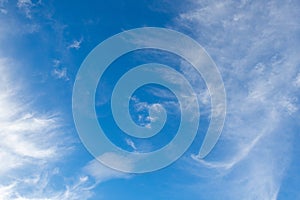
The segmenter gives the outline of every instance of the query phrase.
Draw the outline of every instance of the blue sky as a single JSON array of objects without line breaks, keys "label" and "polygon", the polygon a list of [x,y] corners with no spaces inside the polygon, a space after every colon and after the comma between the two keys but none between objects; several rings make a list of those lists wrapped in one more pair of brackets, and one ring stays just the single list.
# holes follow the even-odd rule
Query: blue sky
[{"label": "blue sky", "polygon": [[[299,185],[300,181],[299,167],[300,163],[299,133],[300,49],[300,4],[297,0],[283,1],[246,1],[167,0],[135,1],[115,0],[104,2],[93,0],[84,1],[0,0],[0,159],[0,199],[58,199],[202,199],[206,200],[221,199],[300,199]],[[86,56],[101,42],[113,35],[129,29],[150,26],[168,28],[179,31],[191,37],[201,44],[217,65],[223,79],[226,91],[227,113],[221,137],[212,152],[201,161],[193,156],[199,151],[209,124],[210,110],[210,97],[204,82],[200,75],[195,72],[190,65],[171,53],[154,50],[135,51],[121,57],[110,66],[99,83],[95,100],[98,119],[103,128],[109,132],[107,136],[117,145],[128,151],[149,152],[160,148],[172,140],[179,124],[180,112],[177,99],[171,91],[164,87],[153,84],[139,88],[132,96],[129,107],[133,120],[139,125],[147,127],[152,122],[147,110],[152,107],[163,106],[167,109],[168,118],[164,128],[158,135],[147,140],[127,136],[115,123],[110,108],[110,98],[114,85],[123,74],[134,66],[155,61],[168,65],[181,72],[190,82],[196,92],[200,107],[201,117],[196,138],[190,147],[181,158],[169,166],[160,170],[143,174],[129,174],[113,170],[99,163],[86,149],[79,138],[72,116],[72,91],[77,72]],[[162,76],[170,77],[166,74],[162,72]]]}]

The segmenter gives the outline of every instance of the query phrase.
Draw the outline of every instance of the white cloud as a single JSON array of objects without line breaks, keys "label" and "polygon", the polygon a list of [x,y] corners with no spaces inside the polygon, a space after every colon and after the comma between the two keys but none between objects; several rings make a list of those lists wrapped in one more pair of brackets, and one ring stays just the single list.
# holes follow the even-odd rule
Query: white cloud
[{"label": "white cloud", "polygon": [[31,0],[18,0],[17,5],[18,8],[23,11],[27,18],[31,19],[32,18],[31,11],[32,7],[34,7],[34,5]]},{"label": "white cloud", "polygon": [[137,149],[134,142],[130,139],[128,138],[125,139],[126,144],[130,146],[133,150],[137,150]]},{"label": "white cloud", "polygon": [[68,80],[69,79],[67,75],[67,68],[63,67],[65,68],[55,68],[52,70],[52,74],[55,78],[60,79]]},{"label": "white cloud", "polygon": [[[222,195],[230,199],[276,199],[278,194],[283,176],[291,158],[290,150],[291,146],[289,140],[295,133],[285,131],[289,117],[297,113],[299,103],[294,96],[297,92],[297,77],[295,80],[295,74],[299,73],[297,66],[300,64],[299,53],[299,37],[299,23],[295,19],[299,18],[299,4],[293,1],[289,4],[283,4],[279,1],[265,2],[259,1],[210,1],[200,0],[194,2],[194,8],[180,15],[176,22],[180,23],[179,27],[192,31],[194,36],[206,49],[212,57],[221,71],[227,92],[227,115],[225,127],[219,142],[212,153],[217,156],[213,159],[209,157],[197,164],[201,169],[211,169],[221,173],[221,177],[217,177],[220,185],[209,185],[222,190]],[[226,191],[221,189],[223,184],[227,186]],[[279,145],[282,150],[277,150]]]},{"label": "white cloud", "polygon": [[52,76],[58,79],[70,80],[69,79],[67,71],[67,68],[61,66],[61,61],[57,59],[54,59],[53,62],[53,67],[54,67],[52,71],[51,72]]},{"label": "white cloud", "polygon": [[[91,190],[95,186],[91,186],[89,182],[88,177],[78,177],[76,181],[72,184],[66,185],[66,188],[60,191],[56,190],[49,190],[49,181],[49,177],[43,177],[39,176],[34,179],[30,180],[29,179],[19,180],[9,185],[4,186],[0,186],[1,197],[0,195],[1,200],[12,200],[10,199],[19,200],[67,200],[71,199],[78,200],[83,200],[88,199],[93,196],[93,192]],[[24,185],[30,184],[33,188],[34,187],[38,189],[30,192],[23,191],[26,195],[20,193],[19,190],[24,190]]]},{"label": "white cloud", "polygon": [[300,73],[298,73],[296,79],[294,81],[294,85],[299,88],[300,88]]},{"label": "white cloud", "polygon": [[[9,156],[6,160],[17,160],[17,165],[21,165],[29,163],[34,159],[45,159],[57,156],[56,153],[59,148],[59,143],[53,145],[53,139],[58,136],[59,126],[60,126],[58,117],[52,114],[40,114],[35,112],[26,101],[20,100],[19,88],[11,81],[7,70],[5,69],[8,64],[8,61],[1,59],[0,62],[1,79],[0,80],[1,84],[0,103],[1,107],[0,122],[0,134],[2,139],[0,142],[0,148],[1,146],[3,156]],[[12,168],[14,164],[10,165],[3,163],[0,166],[1,171],[8,171]]]},{"label": "white cloud", "polygon": [[81,44],[83,41],[82,37],[80,40],[75,40],[67,47],[70,49],[74,49],[78,50],[81,46]]},{"label": "white cloud", "polygon": [[[33,200],[37,199],[66,200],[72,199],[77,200],[81,200],[88,199],[94,195],[93,189],[99,184],[114,178],[129,178],[127,174],[121,173],[106,167],[95,160],[90,162],[79,171],[74,170],[72,181],[65,181],[71,178],[65,176],[60,172],[59,163],[72,148],[72,143],[68,142],[67,137],[63,132],[63,128],[60,120],[57,114],[42,114],[32,106],[32,102],[23,100],[26,90],[15,81],[14,76],[11,72],[13,68],[14,64],[10,61],[6,59],[0,59],[0,105],[1,109],[0,116],[0,153],[0,157],[4,161],[0,163],[0,200],[7,200],[13,199],[18,200]],[[53,187],[52,177],[60,177],[64,179],[60,187]]]},{"label": "white cloud", "polygon": [[134,96],[130,99],[134,102],[133,104],[133,108],[136,113],[142,113],[144,114],[138,114],[138,116],[137,121],[138,125],[143,126],[149,128],[151,128],[151,122],[155,122],[157,119],[158,118],[145,114],[142,112],[147,112],[151,109],[154,111],[159,112],[163,109],[162,106],[165,105],[166,105],[170,102],[163,102],[163,105],[157,103],[151,103],[140,101],[140,99],[135,96]]},{"label": "white cloud", "polygon": [[6,3],[9,1],[5,0],[0,0],[0,13],[5,14],[9,13],[8,12],[6,8],[5,9]]},{"label": "white cloud", "polygon": [[53,61],[53,65],[54,67],[58,67],[61,63],[61,61],[57,59],[54,59]]},{"label": "white cloud", "polygon": [[61,121],[57,114],[41,113],[33,107],[33,102],[24,99],[26,95],[24,87],[13,78],[14,63],[10,60],[4,59],[0,59],[0,104],[1,108],[0,117],[0,151],[0,156],[2,160],[0,164],[0,200],[17,199],[86,199],[93,194],[88,188],[87,180],[81,178],[73,184],[66,184],[66,189],[62,188],[54,190],[50,184],[51,177],[59,173],[59,169],[55,166],[65,153],[69,152],[71,144],[65,142],[66,136],[63,132]]}]

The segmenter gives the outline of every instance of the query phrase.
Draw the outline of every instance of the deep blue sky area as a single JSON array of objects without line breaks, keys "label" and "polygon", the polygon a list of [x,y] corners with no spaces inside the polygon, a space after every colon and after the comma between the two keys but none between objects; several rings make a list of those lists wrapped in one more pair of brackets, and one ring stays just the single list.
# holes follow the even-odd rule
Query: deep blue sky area
[{"label": "deep blue sky area", "polygon": [[[299,115],[300,81],[300,3],[296,0],[249,1],[193,0],[118,0],[104,1],[88,0],[84,1],[50,0],[0,0],[0,160],[0,200],[97,200],[101,199],[110,200],[153,200],[218,200],[222,199],[237,200],[291,200],[300,199],[299,185],[300,181]],[[183,111],[188,110],[191,122],[200,111],[200,119],[195,123],[199,126],[194,139],[181,157],[166,167],[146,173],[128,173],[112,169],[97,160],[80,136],[77,124],[74,120],[73,90],[75,81],[80,81],[82,77],[78,77],[82,64],[95,47],[107,39],[124,31],[144,27],[155,27],[172,29],[185,34],[201,45],[219,70],[226,92],[226,116],[221,135],[211,152],[202,159],[197,157],[214,115],[212,97],[222,98],[206,85],[205,80],[187,59],[170,52],[149,48],[129,52],[119,57],[110,64],[99,81],[95,95],[95,110],[98,122],[107,137],[116,147],[135,154],[158,151],[168,144],[172,145],[180,126]],[[112,109],[112,94],[118,81],[136,66],[149,63],[158,63],[167,65],[183,76],[193,89],[195,96],[183,96],[188,89],[179,78],[163,68],[156,76],[177,86],[184,99],[181,103],[172,89],[151,82],[136,89],[124,104],[127,108],[131,118],[136,125],[151,131],[160,120],[149,111],[162,112],[163,107],[167,115],[166,122],[156,135],[146,138],[139,138],[126,133],[115,120]],[[129,157],[118,157],[112,152],[98,156],[117,165],[135,169],[136,161]],[[181,40],[169,43],[160,40],[161,45],[180,48],[191,59],[206,60]],[[151,38],[144,37],[144,41],[133,42],[149,44],[157,42]],[[111,48],[103,55],[97,55],[98,61],[111,54]],[[80,106],[85,106],[88,94],[80,99]],[[106,144],[100,142],[92,148],[100,148]],[[223,108],[217,106],[216,113],[222,114]],[[199,109],[193,106],[194,97],[199,105]],[[147,69],[144,77],[136,77],[137,80],[147,77]],[[173,157],[171,150],[167,156]],[[180,108],[180,104],[189,106]],[[130,83],[122,88],[129,87]],[[87,129],[86,134],[92,131]]]}]

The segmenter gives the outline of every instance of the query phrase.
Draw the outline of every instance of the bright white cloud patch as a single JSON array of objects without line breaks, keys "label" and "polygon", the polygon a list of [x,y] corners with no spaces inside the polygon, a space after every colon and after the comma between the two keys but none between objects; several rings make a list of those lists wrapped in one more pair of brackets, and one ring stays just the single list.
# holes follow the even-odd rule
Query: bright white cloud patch
[{"label": "bright white cloud patch", "polygon": [[56,114],[40,113],[32,107],[31,102],[23,100],[25,94],[21,93],[22,89],[13,79],[10,74],[11,64],[8,60],[0,59],[0,105],[1,109],[0,116],[0,150],[0,156],[2,160],[0,164],[0,200],[19,199],[55,199],[59,200],[66,199],[86,199],[93,194],[87,189],[90,185],[86,179],[80,178],[72,184],[66,184],[65,187],[58,190],[49,185],[52,176],[56,175],[60,171],[54,164],[62,159],[63,152],[67,151],[71,144],[66,144],[64,141],[65,136],[63,132],[60,120]]},{"label": "bright white cloud patch", "polygon": [[[17,82],[14,82],[8,69],[10,69],[12,64],[8,60],[0,59],[0,105],[1,109],[0,116],[0,145],[0,153],[2,161],[0,164],[0,191],[0,199],[16,199],[28,195],[32,196],[36,195],[40,192],[38,188],[34,189],[35,185],[40,183],[40,175],[44,173],[44,170],[53,164],[62,154],[64,148],[61,140],[56,139],[65,137],[62,132],[59,118],[54,114],[44,113],[40,113],[33,108],[30,102],[24,100],[25,95],[20,92],[22,91]],[[28,193],[30,190],[32,193]]]},{"label": "bright white cloud patch", "polygon": [[92,191],[98,184],[113,178],[127,178],[128,176],[105,167],[96,161],[92,161],[85,166],[82,172],[78,173],[74,172],[75,177],[71,183],[62,183],[63,187],[57,188],[53,188],[52,177],[57,175],[64,177],[57,166],[58,163],[62,161],[64,152],[68,152],[72,148],[72,144],[67,142],[60,119],[58,115],[41,113],[32,106],[32,102],[22,100],[26,94],[20,92],[25,91],[13,79],[9,70],[13,64],[8,60],[4,59],[0,59],[0,108],[1,106],[0,119],[0,156],[2,160],[0,164],[0,200],[21,199],[31,200],[36,199],[67,200],[72,199],[87,199],[94,195]]}]

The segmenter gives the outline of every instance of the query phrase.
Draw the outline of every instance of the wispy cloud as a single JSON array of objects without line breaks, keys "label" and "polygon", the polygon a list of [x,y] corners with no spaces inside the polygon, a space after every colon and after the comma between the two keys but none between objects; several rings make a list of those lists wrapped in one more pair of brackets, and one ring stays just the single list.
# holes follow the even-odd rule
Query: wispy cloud
[{"label": "wispy cloud", "polygon": [[83,38],[79,39],[81,40],[75,40],[67,47],[70,49],[74,49],[78,50],[81,46],[82,41],[83,43]]},{"label": "wispy cloud", "polygon": [[54,68],[51,73],[53,77],[54,77],[58,79],[70,80],[69,79],[67,72],[67,68],[61,66],[61,61],[57,59],[54,59],[53,62],[53,66]]},{"label": "wispy cloud", "polygon": [[35,4],[30,0],[18,0],[17,5],[18,8],[23,11],[26,17],[30,19],[32,18],[31,11],[31,10],[34,6]]},{"label": "wispy cloud", "polygon": [[130,146],[132,149],[136,151],[137,149],[134,142],[130,139],[128,138],[125,139],[126,144]]},{"label": "wispy cloud", "polygon": [[[151,122],[154,122],[158,119],[156,118],[148,115],[149,109],[156,110],[158,113],[160,110],[162,105],[157,103],[150,103],[142,101],[138,98],[135,96],[134,96],[130,98],[133,102],[133,109],[136,114],[137,112],[137,121],[138,125],[143,126],[149,128],[151,128]],[[164,102],[164,106],[165,105],[169,102]]]},{"label": "wispy cloud", "polygon": [[64,68],[55,68],[52,70],[52,74],[55,78],[59,79],[63,79],[67,80],[69,79],[67,73],[67,68],[63,67]]},{"label": "wispy cloud", "polygon": [[[286,127],[288,119],[297,112],[299,103],[294,95],[299,90],[297,86],[300,60],[298,55],[299,51],[299,42],[300,24],[295,19],[299,18],[299,4],[295,1],[283,5],[280,1],[265,2],[261,1],[201,1],[193,1],[194,8],[180,15],[176,22],[179,27],[188,31],[192,31],[193,36],[205,47],[221,70],[227,93],[227,118],[223,133],[218,145],[211,154],[215,155],[199,161],[199,169],[206,168],[216,170],[223,175],[217,179],[221,183],[209,186],[220,189],[220,193],[216,193],[212,199],[218,199],[221,195],[230,199],[276,199],[279,191],[282,179],[291,157],[290,151],[291,145],[288,138],[293,137],[295,133]],[[223,184],[227,185],[227,189],[221,189]],[[282,150],[277,150],[279,145]]]},{"label": "wispy cloud", "polygon": [[5,16],[8,12],[8,10],[6,8],[7,0],[1,0],[0,3],[0,13],[4,14]]},{"label": "wispy cloud", "polygon": [[61,61],[57,59],[54,59],[53,61],[53,65],[54,67],[58,67],[61,63]]},{"label": "wispy cloud", "polygon": [[[64,136],[63,132],[62,132],[60,120],[57,114],[40,113],[32,107],[32,103],[24,100],[24,93],[20,93],[21,89],[17,82],[13,82],[8,69],[13,69],[8,65],[13,65],[8,59],[0,59],[0,71],[1,75],[0,82],[0,103],[1,107],[0,122],[0,135],[2,139],[0,142],[1,157],[3,160],[0,165],[0,171],[1,179],[0,190],[5,192],[0,194],[1,199],[13,199],[21,197],[25,191],[33,186],[34,182],[24,182],[25,178],[27,180],[33,174],[42,174],[44,169],[50,166],[60,158],[60,152],[64,151],[65,147],[62,143],[63,139],[57,141],[58,137],[63,138]],[[26,168],[27,173],[23,173]]]},{"label": "wispy cloud", "polygon": [[[64,132],[64,128],[58,114],[41,113],[33,107],[33,102],[22,100],[27,94],[20,91],[26,91],[22,85],[13,80],[14,75],[12,71],[14,64],[12,60],[4,59],[0,59],[0,107],[1,105],[0,120],[0,156],[3,161],[0,165],[0,200],[17,199],[24,199],[28,200],[39,199],[66,200],[73,199],[88,199],[94,195],[93,189],[105,181],[117,178],[128,178],[129,176],[106,167],[95,160],[88,163],[83,167],[73,171],[73,176],[70,182],[65,180],[69,179],[60,172],[60,164],[68,153],[74,148],[68,137]],[[54,187],[53,177],[61,178],[65,181],[60,182],[58,187]],[[115,159],[108,156],[108,159]]]},{"label": "wispy cloud", "polygon": [[299,88],[300,88],[300,73],[298,73],[295,79],[293,85],[294,83],[294,87],[295,86]]}]

